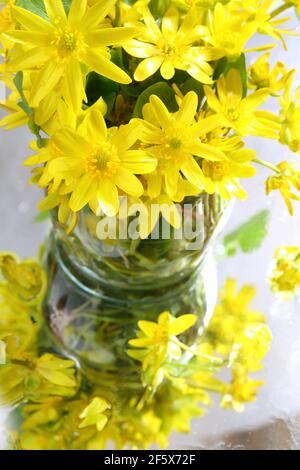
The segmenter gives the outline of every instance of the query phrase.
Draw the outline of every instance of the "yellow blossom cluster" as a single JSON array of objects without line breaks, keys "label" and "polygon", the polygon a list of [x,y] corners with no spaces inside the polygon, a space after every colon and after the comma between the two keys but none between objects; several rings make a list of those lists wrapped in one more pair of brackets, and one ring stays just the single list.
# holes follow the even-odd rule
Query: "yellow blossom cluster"
[{"label": "yellow blossom cluster", "polygon": [[[8,423],[8,437],[12,448],[26,450],[103,450],[113,441],[117,449],[146,449],[154,443],[166,448],[171,431],[189,432],[191,418],[202,415],[205,407],[211,404],[210,392],[220,394],[222,406],[233,405],[239,412],[243,403],[254,399],[258,382],[248,377],[247,373],[261,369],[261,361],[268,349],[270,334],[261,314],[249,310],[248,303],[255,293],[251,287],[244,287],[238,295],[234,291],[234,281],[228,282],[209,326],[198,341],[194,344],[197,315],[191,314],[176,316],[167,311],[160,314],[155,322],[140,320],[138,324],[137,337],[130,340],[128,353],[137,371],[136,360],[141,364],[140,373],[137,377],[135,387],[116,387],[116,382],[120,379],[118,370],[115,378],[99,371],[94,378],[77,369],[77,365],[70,359],[56,355],[44,329],[41,306],[45,292],[46,279],[39,263],[33,260],[21,260],[14,254],[0,253],[1,282],[0,287],[0,406],[14,405]],[[231,384],[222,383],[215,375],[225,366],[231,368],[234,377]]]},{"label": "yellow blossom cluster", "polygon": [[300,249],[296,246],[281,246],[276,249],[275,258],[269,278],[270,285],[273,291],[283,297],[288,299],[299,294],[300,290]]},{"label": "yellow blossom cluster", "polygon": [[[245,199],[246,193],[239,180],[253,177],[256,171],[255,166],[267,163],[257,157],[254,150],[244,148],[244,139],[250,135],[278,140],[297,153],[299,137],[298,98],[289,95],[295,70],[287,70],[281,61],[271,67],[271,50],[279,43],[286,47],[284,37],[296,33],[285,26],[289,19],[283,12],[293,6],[293,2],[283,2],[280,6],[276,0],[232,0],[228,1],[172,0],[157,3],[144,0],[126,2],[113,0],[40,0],[36,2],[7,0],[0,12],[0,40],[2,47],[3,63],[0,67],[0,76],[10,93],[7,99],[0,104],[8,113],[0,122],[7,129],[27,123],[37,138],[37,143],[30,145],[35,154],[25,162],[34,166],[32,182],[45,189],[47,195],[40,205],[41,210],[58,209],[58,220],[70,231],[75,227],[79,211],[87,205],[97,216],[100,212],[110,216],[118,214],[120,197],[127,196],[143,204],[148,214],[150,206],[158,206],[146,231],[144,217],[140,216],[141,238],[147,237],[161,215],[177,229],[181,222],[176,206],[189,196],[198,196],[201,192],[216,193],[226,199],[234,197]],[[259,47],[250,47],[249,42],[256,34],[271,38],[271,42]],[[275,113],[262,108],[271,98],[282,109]],[[254,51],[258,57],[247,69],[248,54]],[[161,206],[169,206],[172,216],[167,216]],[[285,190],[285,199],[290,199],[290,194]]]}]

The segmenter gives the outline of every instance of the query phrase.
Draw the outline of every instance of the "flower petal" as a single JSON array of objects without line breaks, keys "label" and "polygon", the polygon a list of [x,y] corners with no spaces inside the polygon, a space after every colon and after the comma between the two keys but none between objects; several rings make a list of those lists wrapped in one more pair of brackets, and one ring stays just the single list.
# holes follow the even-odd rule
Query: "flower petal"
[{"label": "flower petal", "polygon": [[17,21],[19,23],[26,29],[32,32],[49,33],[53,33],[54,29],[50,23],[39,16],[23,8],[13,6],[12,9],[13,16]]},{"label": "flower petal", "polygon": [[58,83],[63,73],[63,68],[54,61],[49,61],[36,75],[33,80],[31,89],[31,93],[29,99],[29,105],[34,108],[38,106],[43,98],[47,97],[49,94],[55,87]]},{"label": "flower petal", "polygon": [[178,112],[176,116],[179,121],[183,122],[188,126],[194,121],[198,106],[198,96],[195,92],[191,91],[192,92],[187,93],[183,99]]},{"label": "flower petal", "polygon": [[154,56],[156,57],[151,57],[144,60],[139,64],[135,71],[134,76],[135,80],[138,81],[143,81],[155,73],[160,67],[163,62],[163,57],[159,56]]},{"label": "flower petal", "polygon": [[154,95],[153,94],[150,98],[150,102],[154,113],[157,120],[162,128],[165,128],[173,124],[173,122],[172,117],[164,103],[161,100],[158,96]]},{"label": "flower petal", "polygon": [[101,112],[96,109],[90,109],[82,123],[78,129],[81,134],[86,135],[90,139],[96,142],[100,139],[107,140],[107,127],[105,121]]},{"label": "flower petal", "polygon": [[72,0],[70,9],[68,17],[68,22],[69,22],[71,26],[75,26],[79,24],[81,21],[87,9],[87,0]]},{"label": "flower petal", "polygon": [[62,0],[44,0],[44,4],[49,18],[54,24],[58,24],[61,21],[66,22],[67,19],[64,7],[63,5]]},{"label": "flower petal", "polygon": [[67,156],[71,156],[76,155],[81,156],[85,153],[89,151],[90,147],[91,147],[86,140],[75,132],[70,129],[62,129],[53,136],[52,139],[55,144],[63,154]]},{"label": "flower petal", "polygon": [[90,176],[86,174],[80,179],[79,183],[75,189],[71,196],[69,205],[71,209],[75,212],[81,210],[84,206],[88,204],[89,200],[93,198],[94,195],[97,188],[97,184],[96,181],[93,181]]},{"label": "flower petal", "polygon": [[162,32],[165,37],[169,39],[173,39],[176,34],[178,30],[179,24],[179,13],[176,7],[175,6],[171,6],[167,11],[164,16],[162,20]]},{"label": "flower petal", "polygon": [[173,63],[173,61],[167,58],[167,59],[164,60],[161,66],[160,72],[162,76],[165,80],[169,80],[173,78],[175,74],[175,69]]},{"label": "flower petal", "polygon": [[207,160],[216,161],[220,161],[226,159],[226,157],[224,153],[220,150],[212,145],[201,143],[203,142],[197,141],[195,139],[195,141],[187,145],[186,146],[186,147],[193,155]]},{"label": "flower petal", "polygon": [[196,315],[192,314],[185,314],[175,319],[171,326],[171,328],[172,334],[176,336],[182,333],[190,328],[196,323],[197,319]]},{"label": "flower petal", "polygon": [[114,28],[104,28],[100,30],[93,31],[85,35],[85,39],[87,43],[93,47],[106,46],[110,46],[118,44],[122,44],[122,42],[127,41],[132,38],[137,29],[129,27],[116,27]]},{"label": "flower petal", "polygon": [[66,68],[65,79],[65,92],[66,90],[65,98],[68,104],[78,113],[81,109],[83,100],[86,100],[85,89],[84,90],[83,78],[80,65],[77,60],[72,58],[69,61]]},{"label": "flower petal", "polygon": [[98,2],[93,6],[87,10],[82,20],[82,25],[84,25],[84,29],[88,32],[97,27],[112,9],[115,3],[115,0],[103,0]]},{"label": "flower petal", "polygon": [[120,155],[122,162],[122,166],[131,172],[135,174],[147,174],[153,172],[156,168],[157,164],[157,160],[148,155],[146,151],[140,150],[127,150]]},{"label": "flower petal", "polygon": [[112,217],[118,213],[119,209],[119,198],[118,191],[114,183],[108,179],[104,178],[98,185],[97,194],[99,204],[102,210],[107,216]]},{"label": "flower petal", "polygon": [[131,83],[131,78],[120,68],[108,59],[102,55],[98,55],[94,50],[90,50],[85,53],[84,61],[92,70],[105,77],[122,84],[127,84]]},{"label": "flower petal", "polygon": [[26,70],[35,68],[35,67],[43,65],[47,60],[47,56],[45,48],[36,47],[25,52],[18,54],[16,58],[6,64],[6,71],[11,72],[17,72],[21,70],[26,71]]},{"label": "flower petal", "polygon": [[139,179],[128,170],[124,168],[120,167],[117,172],[114,176],[114,180],[115,184],[127,194],[128,194],[135,197],[139,197],[143,194],[144,190],[143,186]]}]

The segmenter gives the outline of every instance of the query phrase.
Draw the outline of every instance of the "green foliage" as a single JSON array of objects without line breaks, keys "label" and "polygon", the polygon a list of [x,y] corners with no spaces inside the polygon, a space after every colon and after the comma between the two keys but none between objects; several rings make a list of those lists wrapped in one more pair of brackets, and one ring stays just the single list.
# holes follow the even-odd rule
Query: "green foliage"
[{"label": "green foliage", "polygon": [[199,101],[202,101],[204,94],[203,86],[200,82],[195,79],[191,77],[187,79],[181,88],[182,93],[185,95],[189,92],[192,91],[196,92],[199,98]]},{"label": "green foliage", "polygon": [[37,223],[43,222],[49,219],[50,216],[50,212],[48,211],[40,211],[34,218],[34,222]]},{"label": "green foliage", "polygon": [[93,104],[102,96],[108,106],[108,108],[112,108],[119,89],[119,85],[115,82],[100,75],[94,72],[93,72],[88,75],[88,78],[86,88],[86,92],[88,100],[88,105],[90,106]]},{"label": "green foliage", "polygon": [[259,212],[252,217],[246,222],[240,226],[235,230],[227,235],[224,239],[224,245],[227,256],[234,256],[239,249],[244,253],[249,253],[257,249],[261,246],[264,239],[267,235],[268,231],[268,225],[270,214],[268,210],[264,210]]},{"label": "green foliage", "polygon": [[145,104],[149,102],[151,95],[156,95],[161,99],[171,112],[175,112],[178,108],[175,98],[175,94],[172,88],[165,82],[159,82],[149,87],[140,95],[138,99],[134,110],[133,117],[138,118],[142,118],[142,110]]},{"label": "green foliage", "polygon": [[[18,6],[28,10],[46,19],[48,19],[48,18],[44,4],[44,0],[16,0],[15,4]],[[65,10],[68,14],[71,4],[71,0],[62,0]]]},{"label": "green foliage", "polygon": [[149,7],[151,12],[153,16],[157,18],[161,18],[164,15],[170,4],[170,0],[151,0],[149,4]]},{"label": "green foliage", "polygon": [[18,92],[19,92],[21,100],[18,104],[18,105],[27,115],[31,117],[33,113],[32,109],[29,106],[23,92],[23,72],[18,72],[15,77],[14,79],[14,83]]}]

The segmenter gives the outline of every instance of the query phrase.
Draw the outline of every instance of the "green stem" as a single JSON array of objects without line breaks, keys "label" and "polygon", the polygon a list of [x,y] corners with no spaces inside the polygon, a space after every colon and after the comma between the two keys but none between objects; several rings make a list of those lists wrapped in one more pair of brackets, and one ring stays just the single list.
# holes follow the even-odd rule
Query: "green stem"
[{"label": "green stem", "polygon": [[194,355],[210,361],[211,363],[222,366],[223,364],[224,366],[224,362],[222,359],[212,356],[201,353],[191,348],[180,341],[178,340],[173,340],[171,341],[182,349],[188,352],[190,352]]},{"label": "green stem", "polygon": [[120,26],[121,15],[121,11],[119,3],[120,3],[119,0],[116,2],[115,11],[115,15],[114,26],[116,27]]},{"label": "green stem", "polygon": [[287,2],[274,10],[271,14],[271,18],[274,18],[280,14],[293,6],[293,3],[291,2]]},{"label": "green stem", "polygon": [[266,168],[271,170],[276,173],[280,173],[280,171],[275,166],[270,163],[263,160],[258,159],[254,159],[253,162],[265,167]]}]

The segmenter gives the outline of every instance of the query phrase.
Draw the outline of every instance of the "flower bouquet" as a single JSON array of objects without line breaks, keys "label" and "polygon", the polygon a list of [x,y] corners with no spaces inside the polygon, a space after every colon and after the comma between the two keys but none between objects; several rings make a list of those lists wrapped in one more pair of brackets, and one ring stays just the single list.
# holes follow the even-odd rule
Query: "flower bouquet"
[{"label": "flower bouquet", "polygon": [[[25,165],[32,168],[31,183],[41,187],[40,218],[50,217],[53,227],[37,261],[20,259],[12,253],[0,254],[0,404],[15,404],[9,429],[11,446],[20,449],[102,449],[113,439],[116,448],[146,448],[155,442],[164,447],[172,430],[188,432],[190,419],[210,404],[209,392],[221,395],[221,405],[241,411],[246,401],[254,401],[259,382],[248,375],[260,369],[262,360],[272,338],[263,315],[247,306],[255,293],[249,285],[237,292],[234,280],[228,280],[216,309],[216,281],[210,246],[229,218],[233,200],[247,198],[242,179],[254,177],[260,166],[270,170],[265,192],[280,191],[292,215],[292,200],[300,200],[300,173],[295,162],[275,164],[246,146],[245,139],[250,136],[277,140],[297,153],[300,149],[299,90],[291,95],[295,70],[287,70],[283,62],[272,63],[272,49],[278,45],[285,47],[285,35],[297,35],[292,29],[281,28],[289,19],[283,12],[298,5],[297,1],[251,0],[6,0],[0,13],[0,35],[2,60],[0,76],[10,93],[0,104],[8,113],[0,122],[8,130],[26,123],[34,136]],[[230,382],[222,382],[216,375],[224,366],[232,370]],[[263,45],[250,44],[253,37],[262,35]]]}]

